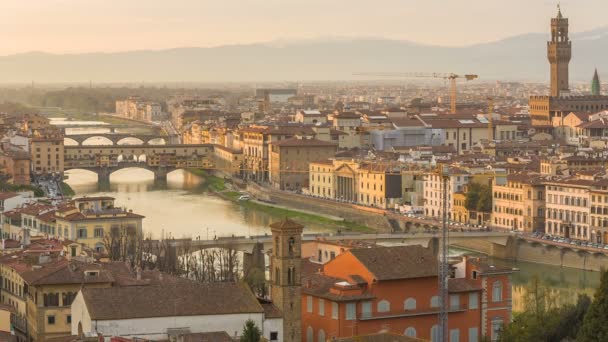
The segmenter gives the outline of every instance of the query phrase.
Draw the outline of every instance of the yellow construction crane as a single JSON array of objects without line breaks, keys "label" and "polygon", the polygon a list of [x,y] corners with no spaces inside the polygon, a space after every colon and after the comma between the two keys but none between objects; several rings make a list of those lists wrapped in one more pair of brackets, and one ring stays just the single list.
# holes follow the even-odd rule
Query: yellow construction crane
[{"label": "yellow construction crane", "polygon": [[362,76],[392,77],[411,78],[441,78],[450,81],[450,97],[451,113],[454,114],[456,113],[456,78],[463,78],[467,81],[473,80],[479,77],[477,76],[479,75],[471,74],[460,75],[452,73],[433,73],[411,72],[404,73],[396,72],[358,72],[353,75]]}]

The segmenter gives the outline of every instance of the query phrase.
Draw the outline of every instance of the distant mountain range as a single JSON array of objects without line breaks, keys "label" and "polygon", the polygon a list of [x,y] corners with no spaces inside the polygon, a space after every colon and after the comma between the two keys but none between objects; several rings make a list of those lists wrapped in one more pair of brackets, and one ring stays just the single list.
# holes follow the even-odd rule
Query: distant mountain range
[{"label": "distant mountain range", "polygon": [[[0,57],[0,83],[15,82],[98,82],[191,82],[273,81],[345,80],[362,78],[352,75],[353,72],[380,71],[392,71],[407,72],[411,71],[473,73],[480,74],[480,80],[523,80],[547,82],[549,69],[546,54],[547,33],[531,33],[494,42],[461,47],[444,47],[381,39],[340,39],[224,46],[209,48],[180,48],[156,51],[138,51],[118,53],[55,54],[33,52]],[[570,35],[573,42],[573,56],[570,66],[571,81],[591,80],[595,66],[602,77],[608,74],[608,27]]]}]

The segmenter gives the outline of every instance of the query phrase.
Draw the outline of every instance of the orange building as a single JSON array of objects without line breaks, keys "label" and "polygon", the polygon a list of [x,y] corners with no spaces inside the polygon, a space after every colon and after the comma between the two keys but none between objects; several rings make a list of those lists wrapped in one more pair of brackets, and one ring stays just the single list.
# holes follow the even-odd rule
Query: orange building
[{"label": "orange building", "polygon": [[[314,260],[306,259],[303,264],[302,297],[302,340],[308,342],[323,342],[329,339],[372,334],[384,331],[438,342],[439,327],[438,322],[439,303],[437,258],[430,249],[419,246],[354,248],[343,252],[323,265]],[[479,259],[465,259],[453,269],[453,277],[449,282],[449,302],[448,341],[479,341],[483,335],[493,338],[497,328],[510,321],[511,301],[509,276],[512,270],[484,265]],[[496,287],[496,294],[487,291]]]}]

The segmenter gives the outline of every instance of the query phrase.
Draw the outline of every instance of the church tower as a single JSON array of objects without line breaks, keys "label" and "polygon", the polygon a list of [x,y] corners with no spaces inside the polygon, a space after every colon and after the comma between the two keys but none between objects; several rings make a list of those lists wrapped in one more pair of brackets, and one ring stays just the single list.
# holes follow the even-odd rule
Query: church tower
[{"label": "church tower", "polygon": [[273,249],[270,261],[270,283],[271,297],[273,304],[283,312],[283,337],[279,336],[279,340],[286,342],[301,342],[301,250],[303,226],[286,218],[285,220],[271,224],[271,229],[273,241]]},{"label": "church tower", "polygon": [[592,80],[591,89],[591,95],[592,95],[596,96],[601,95],[601,89],[599,77],[597,71],[597,69],[595,69],[594,75]]},{"label": "church tower", "polygon": [[551,41],[547,42],[547,53],[550,64],[551,90],[551,96],[558,97],[562,95],[567,95],[569,91],[569,76],[568,67],[571,56],[571,42],[568,36],[568,19],[563,17],[559,5],[557,17],[551,19]]}]

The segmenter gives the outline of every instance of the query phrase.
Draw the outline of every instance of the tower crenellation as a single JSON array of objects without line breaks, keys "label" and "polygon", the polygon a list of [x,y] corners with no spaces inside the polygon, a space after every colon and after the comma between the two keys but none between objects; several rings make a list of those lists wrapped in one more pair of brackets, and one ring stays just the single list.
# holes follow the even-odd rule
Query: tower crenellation
[{"label": "tower crenellation", "polygon": [[568,33],[568,19],[563,17],[561,10],[558,5],[558,12],[557,17],[551,19],[551,40],[547,42],[547,54],[550,65],[550,73],[551,95],[557,97],[569,94],[569,63],[571,59],[571,52],[572,48]]}]

